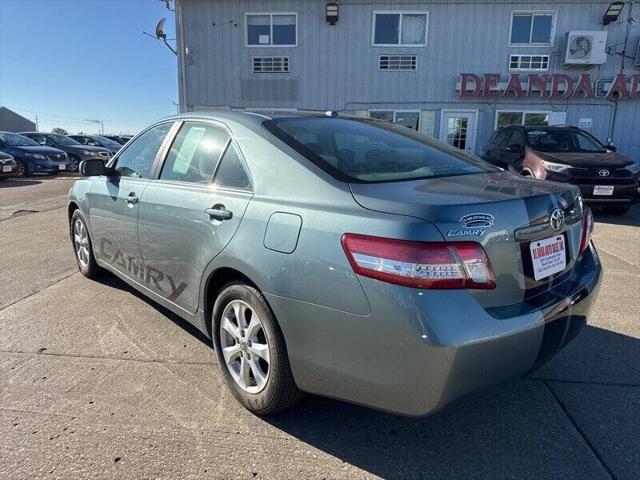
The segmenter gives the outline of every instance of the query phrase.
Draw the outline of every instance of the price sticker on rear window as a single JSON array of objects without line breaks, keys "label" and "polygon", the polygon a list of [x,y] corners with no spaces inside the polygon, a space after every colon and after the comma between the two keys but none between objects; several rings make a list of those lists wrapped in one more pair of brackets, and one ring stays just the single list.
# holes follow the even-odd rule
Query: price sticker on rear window
[{"label": "price sticker on rear window", "polygon": [[532,260],[534,277],[536,281],[545,278],[562,271],[566,268],[566,260],[565,241],[564,236],[560,236],[552,237],[532,242],[530,245],[530,251]]}]

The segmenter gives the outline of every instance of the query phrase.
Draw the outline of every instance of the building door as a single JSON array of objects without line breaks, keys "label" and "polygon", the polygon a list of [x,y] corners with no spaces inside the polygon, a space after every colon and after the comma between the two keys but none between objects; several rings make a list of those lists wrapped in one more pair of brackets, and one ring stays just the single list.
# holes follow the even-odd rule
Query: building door
[{"label": "building door", "polygon": [[477,124],[477,112],[463,110],[459,111],[449,110],[443,110],[441,118],[440,140],[456,148],[463,150],[469,154],[475,154]]}]

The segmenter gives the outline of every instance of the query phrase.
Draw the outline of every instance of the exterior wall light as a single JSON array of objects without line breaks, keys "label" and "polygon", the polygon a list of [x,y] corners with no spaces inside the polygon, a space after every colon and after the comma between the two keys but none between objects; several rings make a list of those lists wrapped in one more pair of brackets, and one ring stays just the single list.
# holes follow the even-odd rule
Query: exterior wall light
[{"label": "exterior wall light", "polygon": [[338,21],[338,3],[332,2],[326,4],[326,21],[331,25],[335,25]]},{"label": "exterior wall light", "polygon": [[607,25],[610,23],[617,21],[625,5],[625,3],[621,1],[616,1],[611,3],[604,15],[603,20],[603,25]]}]

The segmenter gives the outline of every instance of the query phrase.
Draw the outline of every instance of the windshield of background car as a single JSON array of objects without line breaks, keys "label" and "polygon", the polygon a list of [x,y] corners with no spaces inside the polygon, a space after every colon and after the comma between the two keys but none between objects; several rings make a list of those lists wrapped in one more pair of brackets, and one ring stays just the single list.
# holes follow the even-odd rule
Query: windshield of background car
[{"label": "windshield of background car", "polygon": [[108,148],[114,148],[119,149],[122,145],[114,141],[102,136],[96,136],[95,138],[104,146]]},{"label": "windshield of background car", "polygon": [[50,139],[57,144],[62,145],[80,145],[80,143],[73,139],[64,135],[54,134],[53,134],[49,136]]},{"label": "windshield of background car", "polygon": [[544,152],[555,153],[606,153],[605,148],[594,138],[582,132],[562,130],[544,130],[531,130],[527,132],[529,143],[532,149]]},{"label": "windshield of background car", "polygon": [[0,133],[0,139],[5,145],[10,146],[40,146],[40,144],[29,138],[22,135],[10,133]]},{"label": "windshield of background car", "polygon": [[500,171],[483,161],[421,135],[408,128],[380,121],[361,119],[326,117],[288,117],[267,121],[264,125],[269,131],[306,158],[337,179],[353,183],[370,183],[409,180]]}]

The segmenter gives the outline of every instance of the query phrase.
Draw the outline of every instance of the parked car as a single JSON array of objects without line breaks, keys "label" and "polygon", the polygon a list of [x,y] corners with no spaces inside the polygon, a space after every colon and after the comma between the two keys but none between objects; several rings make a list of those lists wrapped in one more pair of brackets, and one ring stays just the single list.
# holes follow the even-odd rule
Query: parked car
[{"label": "parked car", "polygon": [[33,140],[39,144],[56,148],[66,152],[70,161],[70,165],[69,170],[73,172],[78,172],[79,164],[82,160],[98,158],[106,163],[112,156],[111,151],[105,148],[87,145],[83,145],[72,138],[65,135],[51,133],[31,132],[23,132],[20,134]]},{"label": "parked car", "polygon": [[69,137],[77,141],[83,145],[100,147],[105,148],[110,151],[113,156],[122,146],[122,145],[114,141],[100,135],[88,135],[78,134],[76,135],[69,135]]},{"label": "parked car", "polygon": [[0,181],[5,179],[16,175],[16,163],[12,156],[2,152],[0,152]]},{"label": "parked car", "polygon": [[127,140],[123,137],[118,135],[101,135],[106,138],[122,145],[126,144]]},{"label": "parked car", "polygon": [[77,181],[69,194],[69,227],[78,267],[89,278],[103,269],[114,273],[147,296],[188,321],[212,338],[221,373],[235,398],[255,414],[269,414],[295,403],[302,390],[408,415],[426,415],[465,395],[525,374],[549,359],[579,332],[596,297],[602,267],[591,240],[592,217],[575,186],[530,180],[507,172],[404,127],[369,119],[285,113],[214,112],[185,114],[157,122],[127,144],[107,166],[93,159],[82,163],[81,172],[89,177]]},{"label": "parked car", "polygon": [[571,183],[579,186],[584,199],[591,204],[604,207],[606,211],[616,214],[623,214],[627,212],[640,191],[640,162],[626,158],[616,153],[613,147],[604,145],[586,131],[573,127],[533,127],[509,126],[496,131],[481,155],[487,161],[515,173],[539,179]]},{"label": "parked car", "polygon": [[69,170],[70,166],[69,158],[65,152],[56,148],[42,146],[29,138],[15,133],[7,132],[0,132],[0,150],[14,157],[16,164],[16,176],[21,177],[30,175],[34,173],[57,173],[61,171]]}]

